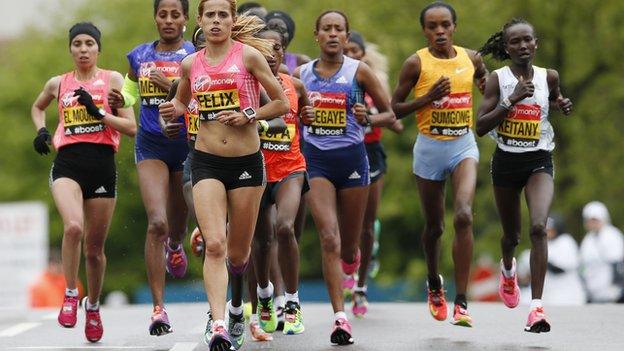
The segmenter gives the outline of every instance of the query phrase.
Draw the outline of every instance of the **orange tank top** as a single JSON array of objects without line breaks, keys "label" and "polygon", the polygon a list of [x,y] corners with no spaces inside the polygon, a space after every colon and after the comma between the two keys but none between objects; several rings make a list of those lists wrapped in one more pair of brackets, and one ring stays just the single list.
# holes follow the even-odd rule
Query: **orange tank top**
[{"label": "orange tank top", "polygon": [[290,76],[286,74],[279,73],[279,79],[290,104],[290,108],[287,114],[282,116],[287,126],[285,130],[278,132],[264,132],[260,134],[261,144],[261,149],[264,155],[268,182],[278,182],[294,172],[305,171],[306,167],[305,160],[300,150],[299,136],[298,103],[298,97],[296,89]]}]

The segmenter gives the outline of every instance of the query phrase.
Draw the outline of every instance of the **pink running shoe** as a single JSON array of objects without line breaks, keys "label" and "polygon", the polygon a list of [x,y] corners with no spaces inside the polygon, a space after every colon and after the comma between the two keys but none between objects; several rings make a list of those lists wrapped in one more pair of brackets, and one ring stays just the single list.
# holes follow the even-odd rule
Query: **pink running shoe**
[{"label": "pink running shoe", "polygon": [[353,294],[353,290],[355,287],[357,282],[356,278],[354,274],[350,275],[347,275],[343,274],[342,288],[343,290],[343,296],[346,300],[351,298]]},{"label": "pink running shoe", "polygon": [[[499,295],[501,299],[507,307],[511,308],[515,308],[519,304],[520,298],[520,290],[517,281],[517,274],[510,278],[505,277],[502,271],[501,272],[499,284]],[[501,270],[503,266],[502,261],[501,260]],[[515,267],[515,258],[513,264]]]},{"label": "pink running shoe", "polygon": [[352,328],[348,320],[343,318],[338,318],[340,319],[335,320],[332,333],[331,332],[330,340],[332,344],[342,345],[346,345],[353,344],[354,340],[352,336]]},{"label": "pink running shoe", "polygon": [[151,317],[151,323],[149,329],[150,335],[157,336],[161,336],[173,332],[171,325],[168,319],[168,316],[166,311],[163,307],[159,306],[154,306],[153,313]]},{"label": "pink running shoe", "polygon": [[174,250],[170,248],[169,241],[165,244],[166,252],[166,268],[167,272],[171,274],[175,278],[181,278],[185,275],[187,268],[187,258],[182,244],[179,244],[177,249]]},{"label": "pink running shoe", "polygon": [[273,340],[273,339],[272,335],[264,331],[260,326],[257,320],[253,320],[249,322],[249,327],[252,338],[255,341],[269,341]]},{"label": "pink running shoe", "polygon": [[543,307],[538,307],[533,309],[532,309],[528,317],[527,323],[524,329],[525,331],[535,333],[550,332],[550,325],[545,314],[544,315]]},{"label": "pink running shoe", "polygon": [[93,343],[97,342],[102,338],[103,332],[103,326],[101,320],[99,309],[95,310],[87,310],[85,305],[86,316],[85,331],[85,335],[88,341]]},{"label": "pink running shoe", "polygon": [[58,316],[58,321],[61,326],[68,328],[74,327],[77,321],[77,315],[78,297],[66,296],[64,297],[64,301]]},{"label": "pink running shoe", "polygon": [[353,295],[353,301],[352,312],[356,318],[363,318],[366,314],[368,309],[368,305],[367,296],[365,292],[361,291],[355,291]]}]

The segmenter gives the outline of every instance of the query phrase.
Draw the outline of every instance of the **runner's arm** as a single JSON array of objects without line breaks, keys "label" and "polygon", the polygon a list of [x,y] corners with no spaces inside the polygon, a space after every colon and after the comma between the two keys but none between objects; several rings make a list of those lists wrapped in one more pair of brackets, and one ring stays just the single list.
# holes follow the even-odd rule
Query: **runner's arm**
[{"label": "runner's arm", "polygon": [[[133,108],[129,107],[116,108],[116,115],[107,112],[101,121],[108,126],[109,126],[128,136],[133,137],[136,135],[137,127]],[[124,83],[124,79],[121,74],[117,72],[113,72],[111,76],[111,88],[116,89],[121,89]]]},{"label": "runner's arm", "polygon": [[492,73],[487,80],[484,93],[484,97],[479,107],[477,112],[476,131],[479,137],[484,135],[497,126],[507,117],[509,110],[498,104],[500,96],[498,77],[496,73]]},{"label": "runner's arm", "polygon": [[389,127],[395,123],[396,118],[391,108],[389,100],[379,80],[370,67],[365,62],[360,62],[356,74],[356,78],[359,84],[363,86],[364,90],[373,100],[375,106],[380,113],[368,115],[368,120],[371,126]]},{"label": "runner's arm", "polygon": [[44,86],[43,90],[40,93],[34,102],[31,108],[31,117],[34,124],[36,130],[40,130],[41,128],[45,128],[45,110],[50,104],[57,97],[61,76],[55,76],[48,80]]}]

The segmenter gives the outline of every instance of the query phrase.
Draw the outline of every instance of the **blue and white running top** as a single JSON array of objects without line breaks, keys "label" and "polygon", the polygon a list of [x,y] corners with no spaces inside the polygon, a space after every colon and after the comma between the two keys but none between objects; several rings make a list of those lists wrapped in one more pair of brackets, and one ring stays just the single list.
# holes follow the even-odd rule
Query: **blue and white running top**
[{"label": "blue and white running top", "polygon": [[301,66],[301,79],[307,89],[309,99],[315,111],[315,121],[309,126],[304,127],[304,133],[305,141],[322,150],[326,150],[342,148],[363,142],[365,127],[359,124],[353,115],[352,108],[357,103],[364,103],[364,93],[356,80],[356,74],[360,61],[344,56],[344,60],[340,69],[331,78],[322,78],[315,70],[318,59]]}]

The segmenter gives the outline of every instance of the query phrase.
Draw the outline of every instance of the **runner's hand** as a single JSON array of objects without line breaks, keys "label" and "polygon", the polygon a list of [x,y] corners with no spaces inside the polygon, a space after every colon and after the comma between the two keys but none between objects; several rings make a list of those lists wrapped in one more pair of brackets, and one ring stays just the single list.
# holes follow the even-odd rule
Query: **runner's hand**
[{"label": "runner's hand", "polygon": [[361,103],[355,103],[352,109],[353,113],[353,114],[357,121],[360,125],[368,125],[367,110],[365,106]]},{"label": "runner's hand", "polygon": [[563,96],[559,96],[556,101],[556,103],[559,108],[566,116],[571,114],[573,105],[570,99],[568,98],[564,98]]},{"label": "runner's hand", "polygon": [[167,122],[162,119],[160,119],[160,125],[162,133],[169,139],[176,139],[179,135],[183,125],[185,125],[183,123],[175,122]]},{"label": "runner's hand", "polygon": [[525,80],[521,75],[520,78],[514,89],[513,93],[509,97],[510,103],[514,104],[528,97],[533,96],[535,87],[532,81]]},{"label": "runner's hand", "polygon": [[51,144],[51,135],[45,127],[43,127],[38,130],[37,135],[33,140],[33,144],[35,151],[41,155],[48,154],[50,151],[49,145]]},{"label": "runner's hand", "polygon": [[451,91],[450,79],[448,77],[442,76],[433,85],[429,91],[426,95],[430,101],[436,101],[440,99],[445,96],[449,95]]},{"label": "runner's hand", "polygon": [[313,107],[308,105],[306,105],[301,108],[299,116],[300,116],[301,120],[304,125],[310,125],[314,122],[315,118],[315,112]]},{"label": "runner's hand", "polygon": [[108,96],[108,100],[109,106],[113,109],[123,108],[125,102],[124,98],[122,94],[118,89],[113,88],[109,91]]},{"label": "runner's hand", "polygon": [[170,121],[176,117],[176,111],[175,106],[172,102],[168,101],[168,102],[161,103],[158,108],[159,108],[159,113],[162,118],[166,121]]},{"label": "runner's hand", "polygon": [[221,111],[216,114],[216,120],[221,123],[225,125],[232,126],[242,126],[251,122],[243,113],[229,110],[227,111]]},{"label": "runner's hand", "polygon": [[74,90],[74,96],[78,97],[77,101],[86,108],[88,114],[97,119],[100,120],[105,116],[101,115],[98,107],[94,103],[91,95],[85,90],[81,86],[81,88]]},{"label": "runner's hand", "polygon": [[168,92],[172,84],[172,82],[166,77],[165,77],[163,73],[153,68],[150,72],[149,80],[154,84],[161,88],[162,89]]}]

